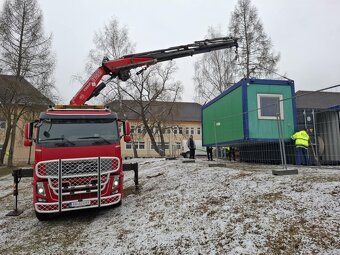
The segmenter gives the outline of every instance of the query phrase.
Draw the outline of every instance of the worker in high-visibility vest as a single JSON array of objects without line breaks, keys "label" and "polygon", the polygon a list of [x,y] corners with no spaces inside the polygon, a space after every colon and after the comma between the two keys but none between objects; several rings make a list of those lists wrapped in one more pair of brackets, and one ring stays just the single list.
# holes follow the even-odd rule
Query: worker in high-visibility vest
[{"label": "worker in high-visibility vest", "polygon": [[302,130],[295,133],[291,136],[291,139],[295,140],[296,158],[296,163],[297,165],[301,165],[301,163],[305,165],[307,165],[309,164],[308,153],[308,149],[310,137],[305,129],[302,129]]}]

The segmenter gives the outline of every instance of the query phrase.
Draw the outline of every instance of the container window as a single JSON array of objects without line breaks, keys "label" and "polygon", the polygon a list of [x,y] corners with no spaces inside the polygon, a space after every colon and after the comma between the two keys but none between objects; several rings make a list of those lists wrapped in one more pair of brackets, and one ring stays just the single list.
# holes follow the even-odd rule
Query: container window
[{"label": "container window", "polygon": [[281,119],[284,119],[283,104],[283,96],[279,94],[257,94],[258,117],[258,119],[276,119],[277,117],[277,113],[279,113]]}]

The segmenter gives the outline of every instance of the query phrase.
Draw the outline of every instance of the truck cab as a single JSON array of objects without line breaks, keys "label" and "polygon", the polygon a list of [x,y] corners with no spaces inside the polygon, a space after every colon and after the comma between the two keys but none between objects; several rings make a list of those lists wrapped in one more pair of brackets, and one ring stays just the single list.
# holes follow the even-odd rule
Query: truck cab
[{"label": "truck cab", "polygon": [[129,135],[130,129],[128,122],[119,121],[117,114],[104,107],[96,106],[55,106],[40,114],[39,120],[25,130],[27,134],[26,145],[30,146],[30,128],[35,127],[35,161],[33,175],[33,204],[38,219],[43,220],[48,218],[48,214],[58,213],[67,211],[107,206],[121,203],[123,188],[123,177],[120,141],[120,126],[126,141],[130,139]]}]

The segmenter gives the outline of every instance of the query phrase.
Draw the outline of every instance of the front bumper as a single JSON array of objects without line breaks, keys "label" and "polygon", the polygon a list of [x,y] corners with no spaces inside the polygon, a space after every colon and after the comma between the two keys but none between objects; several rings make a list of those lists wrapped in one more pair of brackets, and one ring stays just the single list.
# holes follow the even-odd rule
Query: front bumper
[{"label": "front bumper", "polygon": [[[41,213],[52,213],[76,210],[103,207],[113,205],[118,203],[121,201],[122,195],[120,194],[115,194],[107,197],[103,197],[100,199],[100,203],[98,203],[98,198],[94,198],[84,199],[80,201],[76,200],[70,201],[64,201],[60,204],[62,208],[59,208],[59,202],[49,203],[38,202],[34,204],[34,205],[36,212]],[[79,206],[75,206],[75,204],[79,204]]]}]

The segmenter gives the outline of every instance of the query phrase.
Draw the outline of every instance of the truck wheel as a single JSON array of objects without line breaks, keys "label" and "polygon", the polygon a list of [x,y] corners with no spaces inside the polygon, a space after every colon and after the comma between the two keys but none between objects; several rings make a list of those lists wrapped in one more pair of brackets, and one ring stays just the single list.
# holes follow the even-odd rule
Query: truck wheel
[{"label": "truck wheel", "polygon": [[35,211],[36,216],[39,221],[45,221],[50,220],[53,216],[53,214],[49,213],[40,213]]},{"label": "truck wheel", "polygon": [[119,207],[122,205],[122,198],[119,202],[113,205],[114,208]]},{"label": "truck wheel", "polygon": [[190,158],[190,152],[186,152],[185,157],[186,158]]}]

